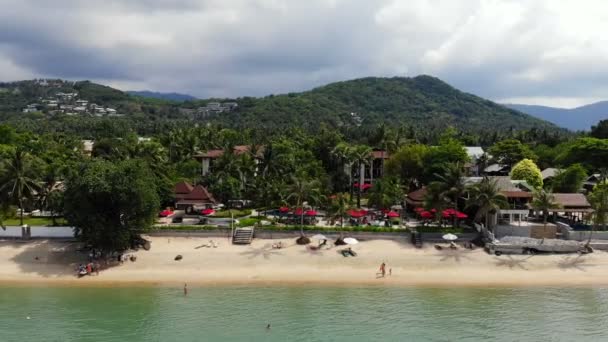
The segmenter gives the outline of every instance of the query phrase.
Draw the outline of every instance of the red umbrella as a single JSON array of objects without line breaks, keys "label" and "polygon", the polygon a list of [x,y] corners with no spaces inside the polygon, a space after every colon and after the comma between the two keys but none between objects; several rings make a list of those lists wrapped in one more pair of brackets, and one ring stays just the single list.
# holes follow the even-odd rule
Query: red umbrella
[{"label": "red umbrella", "polygon": [[317,214],[318,213],[314,210],[309,210],[305,212],[305,215],[308,216],[316,216]]},{"label": "red umbrella", "polygon": [[387,217],[392,218],[400,217],[400,216],[397,212],[393,211],[389,211],[387,214]]},{"label": "red umbrella", "polygon": [[350,210],[349,209],[348,213],[351,217],[356,218],[360,218],[364,216],[365,214],[365,212],[364,211]]},{"label": "red umbrella", "polygon": [[162,217],[167,217],[171,215],[173,215],[173,211],[167,209],[162,211],[161,211],[159,215]]},{"label": "red umbrella", "polygon": [[372,187],[372,184],[366,183],[362,185],[361,188],[363,190],[364,190],[368,189]]},{"label": "red umbrella", "polygon": [[435,213],[438,211],[434,208],[430,210],[431,213]]},{"label": "red umbrella", "polygon": [[464,219],[468,218],[468,215],[464,213],[457,211],[455,215],[456,217],[456,218],[460,219]]},{"label": "red umbrella", "polygon": [[291,210],[287,207],[280,207],[279,210],[279,212],[284,213],[290,212],[288,211]]},{"label": "red umbrella", "polygon": [[300,216],[298,215],[302,215],[303,211],[303,209],[301,208],[297,208],[294,212],[294,214]]},{"label": "red umbrella", "polygon": [[448,218],[452,216],[452,215],[449,211],[445,210],[443,211],[442,212],[442,217],[444,218]]},{"label": "red umbrella", "polygon": [[357,182],[356,181],[353,185],[353,187],[358,188],[359,187],[359,183]]},{"label": "red umbrella", "polygon": [[208,208],[203,210],[202,209],[201,214],[206,216],[208,215],[211,215],[215,213],[215,210],[210,208]]},{"label": "red umbrella", "polygon": [[428,219],[430,219],[434,216],[433,215],[431,212],[427,211],[423,211],[419,213],[422,218]]},{"label": "red umbrella", "polygon": [[420,212],[424,211],[424,208],[420,207],[416,207],[415,210],[415,212],[421,213]]},{"label": "red umbrella", "polygon": [[446,209],[442,212],[445,213],[448,215],[455,215],[457,211],[455,209],[451,208],[447,209]]}]

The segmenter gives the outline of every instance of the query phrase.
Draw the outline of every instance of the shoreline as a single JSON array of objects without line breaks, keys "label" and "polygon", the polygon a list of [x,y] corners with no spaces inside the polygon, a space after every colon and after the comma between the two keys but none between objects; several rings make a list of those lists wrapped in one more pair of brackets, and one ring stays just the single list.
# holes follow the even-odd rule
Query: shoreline
[{"label": "shoreline", "polygon": [[[190,287],[378,287],[463,288],[578,287],[608,287],[608,253],[599,251],[585,256],[574,254],[523,256],[518,255],[495,257],[479,249],[472,251],[463,249],[438,251],[429,245],[422,249],[416,249],[408,243],[389,240],[364,241],[352,247],[359,256],[346,258],[337,252],[340,247],[319,251],[311,251],[302,246],[295,245],[293,239],[281,241],[288,247],[276,250],[270,247],[279,240],[255,239],[250,246],[231,245],[227,239],[216,239],[219,248],[200,248],[210,239],[179,237],[151,237],[152,250],[135,252],[138,261],[125,263],[100,272],[99,276],[75,277],[74,267],[87,259],[85,254],[74,252],[77,244],[46,240],[22,242],[0,240],[0,256],[5,262],[0,265],[0,287],[143,287],[182,287],[185,282]],[[377,277],[376,273],[381,262],[386,262],[393,274],[384,278]],[[183,255],[183,261],[172,260],[177,254]]]}]

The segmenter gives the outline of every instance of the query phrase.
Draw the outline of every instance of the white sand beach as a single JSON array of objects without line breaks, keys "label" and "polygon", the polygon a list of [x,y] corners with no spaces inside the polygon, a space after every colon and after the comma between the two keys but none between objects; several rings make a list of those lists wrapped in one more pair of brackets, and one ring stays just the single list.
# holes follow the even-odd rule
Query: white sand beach
[{"label": "white sand beach", "polygon": [[[337,252],[343,246],[313,252],[291,240],[282,240],[286,247],[279,250],[270,247],[279,240],[254,240],[250,246],[231,245],[227,239],[215,239],[219,244],[218,248],[195,248],[210,241],[200,238],[171,238],[151,237],[152,250],[134,252],[138,259],[103,271],[97,276],[86,276],[80,279],[75,276],[74,268],[78,263],[86,261],[86,256],[75,252],[76,244],[42,240],[25,242],[0,241],[0,284],[18,283],[29,285],[105,286],[158,285],[183,286],[184,282],[191,286],[241,284],[270,285],[328,285],[437,286],[604,286],[608,285],[608,253],[600,252],[582,256],[577,255],[493,256],[480,249],[472,251],[463,249],[436,251],[431,244],[422,249],[416,249],[407,242],[402,243],[385,240],[364,241],[354,246],[358,257],[344,257]],[[387,272],[392,269],[392,275],[383,278],[376,275],[381,262],[387,263]],[[173,260],[177,254],[183,255],[182,261]]]}]

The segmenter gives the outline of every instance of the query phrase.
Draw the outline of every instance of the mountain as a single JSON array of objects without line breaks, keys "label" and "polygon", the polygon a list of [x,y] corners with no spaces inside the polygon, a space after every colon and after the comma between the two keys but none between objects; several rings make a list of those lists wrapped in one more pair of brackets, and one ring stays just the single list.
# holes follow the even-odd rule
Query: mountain
[{"label": "mountain", "polygon": [[175,92],[169,93],[155,92],[145,90],[141,91],[127,91],[128,94],[141,97],[148,98],[158,99],[172,101],[182,102],[196,100],[197,98],[193,96],[187,94],[173,93]]},{"label": "mountain", "polygon": [[[49,119],[43,123],[60,127],[66,121],[78,128],[90,120],[97,120],[98,112],[89,108],[79,113],[72,113],[52,107],[48,101],[59,98],[61,93],[77,92],[77,98],[105,108],[112,108],[132,121],[122,129],[148,129],[164,124],[188,124],[192,121],[199,121],[216,123],[226,127],[243,128],[262,128],[279,131],[289,127],[299,127],[315,131],[321,124],[358,132],[362,132],[381,123],[396,127],[409,126],[419,131],[438,132],[450,126],[472,133],[509,131],[535,128],[559,131],[558,127],[550,123],[479,97],[461,91],[434,77],[422,75],[413,78],[403,77],[384,78],[370,77],[333,83],[307,91],[262,97],[243,97],[235,99],[210,99],[179,102],[139,96],[87,81],[76,82],[57,80],[40,80],[0,83],[0,121],[20,122],[20,125],[43,125],[35,120]],[[72,104],[76,100],[62,101],[58,104]]]},{"label": "mountain", "polygon": [[591,126],[596,124],[601,120],[608,119],[608,101],[603,101],[571,109],[558,108],[552,107],[534,105],[512,104],[505,104],[505,106],[553,123],[561,127],[573,130],[590,130]]},{"label": "mountain", "polygon": [[408,125],[427,130],[440,129],[451,126],[470,131],[486,130],[499,131],[514,129],[546,128],[557,129],[554,125],[479,97],[459,91],[441,80],[430,76],[423,75],[411,78],[405,77],[381,78],[371,77],[333,83],[304,92],[279,95],[272,95],[261,98],[238,98],[239,110],[216,116],[216,120],[226,124],[235,124],[242,127],[262,126],[279,128],[288,125],[296,125],[306,127],[318,127],[319,123],[324,122],[336,127],[351,126],[373,126],[383,122],[392,125]]}]

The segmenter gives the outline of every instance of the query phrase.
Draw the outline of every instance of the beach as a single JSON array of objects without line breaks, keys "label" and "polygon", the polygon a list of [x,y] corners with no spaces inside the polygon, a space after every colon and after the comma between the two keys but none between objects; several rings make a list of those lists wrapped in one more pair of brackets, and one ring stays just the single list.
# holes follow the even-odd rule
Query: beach
[{"label": "beach", "polygon": [[[20,241],[0,241],[0,258],[5,261],[0,266],[0,283],[9,284],[84,286],[183,286],[184,282],[191,286],[240,285],[279,285],[358,286],[362,285],[447,287],[452,286],[475,287],[567,286],[608,286],[608,253],[598,251],[588,255],[504,255],[499,257],[488,254],[481,249],[436,250],[430,244],[418,250],[405,240],[401,242],[384,240],[363,241],[353,247],[358,257],[344,257],[338,252],[343,246],[314,251],[295,244],[295,240],[268,240],[255,239],[251,245],[232,245],[227,238],[214,239],[218,247],[200,247],[211,239],[176,237],[147,237],[153,243],[150,251],[141,250],[133,253],[138,259],[134,262],[129,261],[94,275],[77,278],[74,269],[80,262],[86,262],[86,254],[75,252],[78,244],[50,240]],[[387,274],[384,278],[379,273],[379,265],[385,262]],[[273,249],[271,245],[281,241],[285,248]],[[173,260],[178,255],[183,256],[180,261]]]}]

